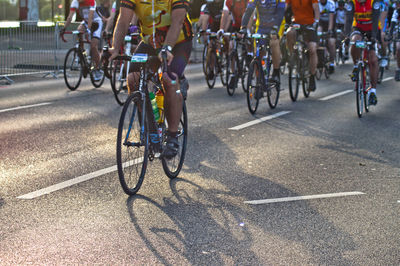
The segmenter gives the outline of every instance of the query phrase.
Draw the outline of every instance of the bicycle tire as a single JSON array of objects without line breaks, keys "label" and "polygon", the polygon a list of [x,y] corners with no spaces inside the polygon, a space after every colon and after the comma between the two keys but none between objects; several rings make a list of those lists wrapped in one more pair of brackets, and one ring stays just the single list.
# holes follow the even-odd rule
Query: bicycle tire
[{"label": "bicycle tire", "polygon": [[125,102],[128,96],[127,81],[125,65],[125,61],[124,60],[120,60],[117,62],[112,62],[113,65],[112,70],[112,75],[110,81],[112,90],[115,98],[118,104],[122,106]]},{"label": "bicycle tire", "polygon": [[[280,92],[280,86],[279,82],[271,81],[272,75],[271,66],[272,68],[272,59],[269,59],[269,70],[267,74],[268,76],[268,84],[266,84],[267,88],[267,97],[268,103],[271,109],[277,108],[276,107],[279,100]],[[268,53],[269,55],[268,57],[270,58],[271,55],[269,51]]]},{"label": "bicycle tire", "polygon": [[317,80],[320,80],[322,76],[322,72],[324,71],[323,67],[318,67],[316,72],[315,76]]},{"label": "bicycle tire", "polygon": [[310,94],[308,80],[307,81],[308,75],[306,75],[306,73],[308,70],[309,65],[308,64],[308,53],[302,57],[301,64],[301,74],[302,84],[303,94],[305,98],[308,98]]},{"label": "bicycle tire", "polygon": [[368,97],[367,91],[366,91],[369,86],[369,68],[367,63],[365,67],[364,66],[363,79],[364,79],[363,82],[364,102],[364,109],[366,113],[369,112],[369,108]]},{"label": "bicycle tire", "polygon": [[163,157],[161,158],[163,169],[165,173],[170,179],[174,179],[178,176],[182,168],[184,162],[186,151],[187,146],[188,128],[188,121],[186,104],[184,100],[182,108],[183,108],[179,126],[178,130],[179,134],[178,136],[179,146],[179,152],[175,157],[170,160],[168,160]]},{"label": "bicycle tire", "polygon": [[260,74],[262,70],[257,60],[253,60],[250,64],[249,69],[247,84],[247,102],[248,108],[251,114],[255,114],[258,107],[260,97],[262,93],[261,89],[261,81]]},{"label": "bicycle tire", "polygon": [[241,65],[241,78],[242,88],[245,93],[247,93],[247,87],[248,69],[248,64],[247,53],[243,53],[245,54],[242,54]]},{"label": "bicycle tire", "polygon": [[[228,56],[227,69],[227,81],[228,81],[226,86],[228,95],[233,96],[238,83],[238,76],[240,72],[239,68],[239,59],[236,51],[233,51],[229,57]],[[234,69],[232,73],[231,71],[231,64],[235,65],[234,66],[233,69]],[[237,79],[233,81],[233,84],[231,84],[231,79],[233,78]]]},{"label": "bicycle tire", "polygon": [[226,71],[228,59],[228,55],[224,54],[226,53],[222,51],[219,52],[223,54],[221,55],[220,53],[220,59],[216,61],[218,61],[217,66],[218,64],[218,70],[219,72],[222,85],[225,86],[227,85],[227,80]]},{"label": "bicycle tire", "polygon": [[94,74],[92,70],[90,73],[90,78],[92,85],[96,88],[97,88],[101,87],[104,82],[105,78],[104,72],[101,79],[97,81],[94,78]]},{"label": "bicycle tire", "polygon": [[365,97],[363,87],[364,78],[363,77],[362,78],[363,74],[362,64],[359,64],[358,67],[359,70],[357,74],[355,83],[356,83],[355,87],[356,95],[356,109],[358,117],[361,118],[363,113],[363,106],[364,100],[363,98]]},{"label": "bicycle tire", "polygon": [[324,67],[324,75],[326,79],[329,79],[329,73],[328,69],[329,67],[330,66],[326,65]]},{"label": "bicycle tire", "polygon": [[[211,51],[209,55],[209,60],[215,60],[214,63],[214,67],[212,68],[210,63],[208,62],[206,62],[207,69],[205,74],[206,82],[209,88],[210,89],[214,88],[214,87],[216,80],[218,66],[217,65],[217,56],[215,51]],[[212,71],[213,73],[213,77],[212,79],[208,79],[208,75],[210,72],[208,71]]]},{"label": "bicycle tire", "polygon": [[379,84],[381,84],[383,78],[384,70],[386,68],[382,67],[379,67],[379,70],[377,82]]},{"label": "bicycle tire", "polygon": [[298,94],[299,90],[299,77],[297,72],[297,68],[292,66],[291,68],[289,65],[288,70],[288,78],[289,94],[290,98],[293,102],[297,101]]},{"label": "bicycle tire", "polygon": [[[145,121],[144,131],[142,132],[141,125],[143,119],[138,111],[138,106],[143,107],[142,102],[142,97],[140,92],[136,92],[129,96],[122,110],[118,127],[117,144],[116,150],[117,158],[117,166],[119,179],[124,192],[129,195],[133,195],[136,194],[142,185],[147,167],[149,148],[149,137],[147,124]],[[123,147],[127,148],[125,152],[123,152]],[[127,158],[123,158],[124,153]]]},{"label": "bicycle tire", "polygon": [[[63,74],[65,82],[68,88],[72,91],[76,90],[79,86],[81,82],[83,73],[82,68],[81,59],[79,55],[79,50],[76,48],[72,48],[70,49],[69,49],[65,57],[63,68]],[[72,81],[75,80],[74,82]]]},{"label": "bicycle tire", "polygon": [[207,72],[206,74],[207,67],[206,69],[207,65],[207,61],[206,63],[207,59],[206,61],[207,57],[208,45],[207,43],[205,44],[204,45],[202,53],[202,62],[203,72],[206,76]]}]

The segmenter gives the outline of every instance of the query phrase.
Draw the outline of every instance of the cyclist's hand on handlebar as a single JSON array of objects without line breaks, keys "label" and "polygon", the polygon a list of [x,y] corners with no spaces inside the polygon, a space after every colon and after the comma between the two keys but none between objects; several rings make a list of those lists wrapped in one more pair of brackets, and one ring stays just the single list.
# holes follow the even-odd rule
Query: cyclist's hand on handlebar
[{"label": "cyclist's hand on handlebar", "polygon": [[[169,66],[170,65],[172,61],[174,56],[173,57],[172,51],[168,50],[170,49],[165,49],[167,61],[167,65]],[[161,50],[158,55],[158,57],[161,62],[163,61],[162,56],[162,55],[164,48],[162,49]]]},{"label": "cyclist's hand on handlebar", "polygon": [[319,24],[319,21],[318,20],[314,20],[316,21],[312,24],[312,27],[316,32]]}]

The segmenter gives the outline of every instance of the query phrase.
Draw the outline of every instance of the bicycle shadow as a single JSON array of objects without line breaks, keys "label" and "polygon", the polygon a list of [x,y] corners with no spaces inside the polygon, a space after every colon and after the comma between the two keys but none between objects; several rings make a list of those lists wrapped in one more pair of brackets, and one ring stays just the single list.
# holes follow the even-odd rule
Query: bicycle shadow
[{"label": "bicycle shadow", "polygon": [[[188,176],[188,179],[179,178],[170,181],[172,196],[165,197],[160,200],[151,199],[141,194],[128,198],[126,203],[132,224],[148,248],[162,264],[173,264],[162,251],[164,245],[170,246],[174,252],[186,259],[190,264],[226,264],[226,258],[232,258],[228,264],[245,264],[249,265],[276,264],[280,256],[286,252],[292,256],[292,247],[287,247],[288,242],[310,254],[314,264],[352,264],[345,257],[347,252],[355,250],[355,244],[350,235],[338,228],[315,209],[307,202],[282,203],[254,206],[243,204],[247,200],[274,197],[299,196],[296,192],[270,180],[267,172],[262,172],[260,176],[248,174],[236,163],[237,159],[232,150],[211,132],[205,129],[199,128],[194,141],[190,142],[185,163],[190,168],[181,173],[181,177]],[[143,208],[143,201],[154,211],[161,211],[166,218],[163,226],[155,225],[149,227],[144,215],[135,209]],[[264,234],[258,235],[254,228],[263,230]],[[218,158],[210,158],[210,154],[221,154]],[[227,161],[226,153],[230,155]],[[258,250],[257,254],[252,250]]]}]

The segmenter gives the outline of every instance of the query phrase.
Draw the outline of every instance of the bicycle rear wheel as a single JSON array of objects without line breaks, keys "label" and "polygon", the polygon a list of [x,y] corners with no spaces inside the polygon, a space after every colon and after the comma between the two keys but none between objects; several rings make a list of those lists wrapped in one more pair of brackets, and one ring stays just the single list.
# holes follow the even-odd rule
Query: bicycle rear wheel
[{"label": "bicycle rear wheel", "polygon": [[77,48],[71,48],[67,53],[64,62],[64,79],[66,84],[68,88],[72,91],[76,90],[80,84],[82,77],[83,73],[82,72],[82,67],[81,60],[79,56],[79,52]]},{"label": "bicycle rear wheel", "polygon": [[[209,56],[209,58],[206,63],[206,72],[205,76],[208,87],[211,89],[214,87],[216,80],[218,66],[217,65],[217,56],[215,51],[210,51]],[[212,66],[213,64],[213,68]]]},{"label": "bicycle rear wheel", "polygon": [[251,114],[255,114],[256,111],[258,107],[259,101],[259,100],[262,96],[262,92],[261,73],[262,70],[257,60],[253,60],[250,64],[247,83],[248,81],[247,88],[247,100],[248,108]]},{"label": "bicycle rear wheel", "polygon": [[228,95],[233,96],[238,83],[239,69],[239,59],[237,54],[234,50],[228,58],[227,63],[227,71],[226,69],[227,75],[227,81],[228,81],[226,86]]},{"label": "bicycle rear wheel", "polygon": [[309,71],[308,66],[309,68],[308,61],[308,53],[304,55],[301,62],[301,71],[302,85],[303,93],[306,98],[308,98],[310,94],[309,87],[308,75],[306,73],[310,72]]},{"label": "bicycle rear wheel", "polygon": [[137,110],[143,108],[141,95],[138,91],[129,96],[123,108],[118,126],[117,145],[117,162],[118,174],[121,185],[125,193],[129,195],[135,195],[140,188],[144,179],[145,174],[147,167],[149,147],[147,124],[146,122],[142,130],[143,119],[142,114]]},{"label": "bicycle rear wheel", "polygon": [[359,70],[356,77],[356,83],[355,87],[356,95],[356,108],[358,117],[361,118],[363,113],[363,109],[364,99],[365,95],[364,94],[363,84],[364,82],[362,65],[360,63],[358,66],[358,70]]},{"label": "bicycle rear wheel", "polygon": [[113,65],[112,74],[110,81],[112,90],[116,100],[119,105],[124,105],[125,102],[128,97],[128,93],[126,72],[127,63],[123,60],[119,60],[115,62],[113,60],[112,65]]},{"label": "bicycle rear wheel", "polygon": [[227,84],[227,79],[226,70],[228,63],[228,55],[224,54],[226,53],[222,51],[220,51],[220,59],[218,65],[219,63],[219,72],[221,80],[223,86],[226,86]]},{"label": "bicycle rear wheel", "polygon": [[206,61],[207,57],[208,45],[207,43],[205,44],[204,44],[202,56],[202,62],[203,72],[206,76],[207,72],[207,59]]},{"label": "bicycle rear wheel", "polygon": [[289,64],[288,71],[288,76],[289,94],[291,99],[294,103],[297,99],[299,90],[300,79],[298,71],[296,64],[294,66],[290,66]]},{"label": "bicycle rear wheel", "polygon": [[242,57],[240,61],[241,68],[241,78],[242,88],[245,93],[247,93],[247,87],[248,69],[248,62],[252,60],[248,57],[247,53],[243,53],[245,54],[242,54]]},{"label": "bicycle rear wheel", "polygon": [[364,66],[363,77],[363,84],[364,102],[364,106],[365,112],[369,112],[369,106],[368,99],[367,88],[368,88],[370,84],[369,83],[369,68],[367,63],[365,67]]},{"label": "bicycle rear wheel", "polygon": [[179,148],[178,154],[173,158],[169,160],[162,157],[162,163],[163,169],[166,175],[171,179],[176,178],[179,174],[182,168],[184,162],[186,150],[188,133],[188,120],[186,106],[185,101],[183,101],[183,108],[178,129],[178,134]]},{"label": "bicycle rear wheel", "polygon": [[268,68],[269,70],[267,74],[269,78],[268,79],[268,84],[266,84],[267,88],[267,95],[268,103],[271,109],[274,109],[277,105],[279,99],[280,93],[280,83],[275,81],[271,81],[272,77],[271,69],[272,63],[272,61],[271,61],[267,64],[269,64]]}]

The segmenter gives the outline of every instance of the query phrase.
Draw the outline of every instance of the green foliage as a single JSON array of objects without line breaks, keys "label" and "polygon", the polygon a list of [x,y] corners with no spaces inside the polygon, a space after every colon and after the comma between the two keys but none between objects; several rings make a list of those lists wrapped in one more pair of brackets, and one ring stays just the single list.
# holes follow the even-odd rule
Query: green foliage
[{"label": "green foliage", "polygon": [[18,7],[15,5],[11,4],[9,0],[0,0],[0,21],[3,20],[11,20],[13,21],[18,20]]}]

